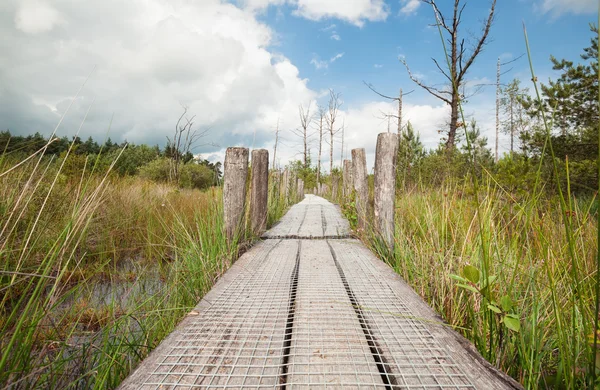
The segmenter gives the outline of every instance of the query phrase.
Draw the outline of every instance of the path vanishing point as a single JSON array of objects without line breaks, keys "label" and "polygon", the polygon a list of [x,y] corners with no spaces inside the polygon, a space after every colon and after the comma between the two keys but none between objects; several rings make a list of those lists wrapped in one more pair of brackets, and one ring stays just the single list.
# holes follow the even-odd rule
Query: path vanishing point
[{"label": "path vanishing point", "polygon": [[336,206],[318,196],[306,195],[303,201],[293,206],[277,225],[263,235],[263,240],[249,250],[222,277],[198,305],[122,384],[120,389],[196,389],[201,388],[228,389],[256,388],[433,389],[505,389],[520,388],[519,384],[490,365],[469,342],[449,327],[394,271],[358,241],[350,238],[349,226]]}]

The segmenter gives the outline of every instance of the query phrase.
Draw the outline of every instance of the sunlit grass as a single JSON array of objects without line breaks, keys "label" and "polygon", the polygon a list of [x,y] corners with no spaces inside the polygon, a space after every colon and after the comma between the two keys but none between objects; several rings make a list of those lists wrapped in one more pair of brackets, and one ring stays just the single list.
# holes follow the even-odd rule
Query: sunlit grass
[{"label": "sunlit grass", "polygon": [[[213,188],[203,192],[196,190],[181,190],[166,184],[157,184],[137,178],[122,178],[107,172],[94,172],[94,161],[88,161],[85,171],[65,175],[69,159],[34,158],[12,170],[22,160],[14,156],[3,156],[0,160],[0,301],[0,387],[31,388],[114,388],[125,378],[134,366],[152,350],[199,301],[237,257],[238,245],[228,245],[223,233],[222,189]],[[283,215],[286,206],[275,200],[269,207],[270,224]]]}]

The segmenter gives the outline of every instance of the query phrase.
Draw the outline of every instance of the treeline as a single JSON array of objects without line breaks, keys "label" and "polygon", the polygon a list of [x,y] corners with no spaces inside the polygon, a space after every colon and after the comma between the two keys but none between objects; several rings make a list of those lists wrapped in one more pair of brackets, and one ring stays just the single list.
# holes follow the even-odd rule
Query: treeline
[{"label": "treeline", "polygon": [[[520,80],[515,79],[501,89],[499,130],[508,135],[510,145],[508,153],[498,156],[493,153],[487,138],[482,136],[476,121],[459,122],[454,142],[449,148],[446,138],[442,138],[437,149],[426,150],[417,132],[409,121],[401,130],[398,154],[398,187],[402,189],[437,187],[448,179],[469,182],[472,174],[477,175],[480,180],[490,180],[500,185],[512,195],[530,194],[536,186],[542,188],[549,194],[555,194],[560,186],[564,193],[591,195],[598,191],[598,126],[600,121],[598,102],[598,27],[591,25],[590,29],[593,33],[590,46],[584,49],[579,62],[551,57],[553,69],[559,73],[558,79],[540,85],[540,98],[531,90],[522,86]],[[316,186],[317,171],[310,166],[310,155],[307,164],[299,162],[294,166],[308,188]],[[321,181],[327,183],[331,180],[325,175]],[[333,175],[341,175],[334,168]]]},{"label": "treeline", "polygon": [[183,188],[193,188],[204,189],[214,185],[218,185],[222,175],[220,162],[213,163],[207,160],[198,158],[189,152],[183,153],[169,143],[163,150],[159,146],[137,145],[125,142],[120,144],[114,143],[109,137],[105,142],[99,143],[90,137],[84,142],[78,136],[71,139],[66,137],[49,139],[38,133],[28,136],[12,135],[9,130],[0,132],[0,145],[2,158],[18,161],[40,151],[45,147],[44,158],[53,160],[52,164],[60,163],[63,167],[61,173],[66,176],[81,176],[82,172],[106,172],[109,167],[114,164],[112,170],[113,174],[124,176],[133,176],[138,175],[157,182],[167,182],[174,183]]}]

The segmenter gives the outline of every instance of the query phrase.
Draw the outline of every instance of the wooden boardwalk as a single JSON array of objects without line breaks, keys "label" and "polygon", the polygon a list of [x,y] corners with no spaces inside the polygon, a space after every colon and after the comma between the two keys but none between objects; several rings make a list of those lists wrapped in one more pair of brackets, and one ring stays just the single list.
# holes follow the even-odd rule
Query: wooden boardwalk
[{"label": "wooden boardwalk", "polygon": [[121,385],[121,389],[268,388],[425,389],[504,389],[521,388],[516,382],[491,367],[466,340],[448,327],[400,277],[359,242],[349,238],[349,228],[336,206],[319,197],[307,195],[302,202],[292,207],[279,224],[264,234],[264,240],[242,256],[168,338],[163,341]]}]

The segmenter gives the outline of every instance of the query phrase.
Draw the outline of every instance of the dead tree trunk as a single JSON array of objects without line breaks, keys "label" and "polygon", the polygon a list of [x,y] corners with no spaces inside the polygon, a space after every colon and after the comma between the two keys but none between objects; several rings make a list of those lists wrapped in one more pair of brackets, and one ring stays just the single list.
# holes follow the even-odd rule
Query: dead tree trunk
[{"label": "dead tree trunk", "polygon": [[[322,152],[323,130],[323,123],[325,116],[325,112],[323,108],[319,106],[319,143],[318,152],[317,167],[316,178],[317,186],[318,186],[320,182],[321,160]],[[316,187],[319,188],[321,187]]]}]

